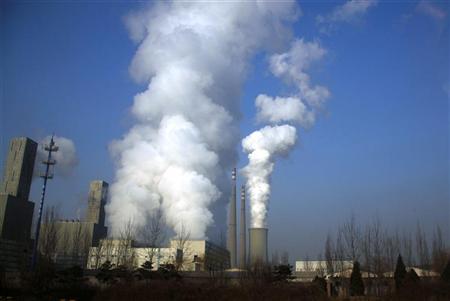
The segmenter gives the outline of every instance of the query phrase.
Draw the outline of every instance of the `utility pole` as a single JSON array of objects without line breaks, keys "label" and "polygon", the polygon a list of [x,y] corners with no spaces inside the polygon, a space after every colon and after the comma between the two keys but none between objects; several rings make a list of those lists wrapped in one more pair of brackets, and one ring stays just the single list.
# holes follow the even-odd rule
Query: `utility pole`
[{"label": "utility pole", "polygon": [[40,204],[36,229],[33,252],[31,269],[34,270],[36,266],[38,254],[38,246],[40,231],[42,215],[44,201],[46,190],[47,180],[53,178],[53,174],[50,173],[50,166],[55,165],[56,161],[52,157],[52,152],[58,151],[58,146],[55,145],[54,140],[54,135],[52,135],[51,140],[49,145],[45,145],[44,148],[48,153],[47,160],[41,162],[45,165],[45,173],[39,176],[44,179],[42,190]]}]

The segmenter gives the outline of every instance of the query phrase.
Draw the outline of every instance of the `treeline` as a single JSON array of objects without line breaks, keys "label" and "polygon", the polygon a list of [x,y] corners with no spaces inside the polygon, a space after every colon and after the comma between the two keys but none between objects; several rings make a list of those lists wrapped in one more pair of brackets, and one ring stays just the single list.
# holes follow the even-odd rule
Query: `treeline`
[{"label": "treeline", "polygon": [[430,270],[441,273],[449,259],[450,255],[441,227],[436,225],[433,232],[432,237],[428,237],[421,224],[417,222],[415,231],[407,232],[391,231],[383,226],[381,219],[375,216],[370,223],[362,224],[358,223],[353,213],[346,221],[337,227],[335,233],[328,233],[325,243],[324,253],[319,255],[326,263],[323,271],[330,274],[344,270],[346,261],[356,262],[357,260],[361,265],[362,270],[372,273],[379,276],[385,273],[394,271],[397,259],[400,253],[407,267],[417,267],[426,270]]}]

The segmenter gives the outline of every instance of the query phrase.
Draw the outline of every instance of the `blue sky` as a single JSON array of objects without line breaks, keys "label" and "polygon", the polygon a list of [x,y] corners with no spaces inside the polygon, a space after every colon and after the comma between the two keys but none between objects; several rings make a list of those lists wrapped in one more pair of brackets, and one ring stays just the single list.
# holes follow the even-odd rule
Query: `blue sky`
[{"label": "blue sky", "polygon": [[[326,57],[312,69],[311,75],[314,82],[327,86],[331,93],[328,103],[312,129],[300,132],[300,145],[285,159],[278,161],[273,176],[269,220],[272,249],[287,250],[294,259],[308,254],[313,257],[320,252],[326,235],[353,212],[363,222],[378,214],[389,228],[414,228],[418,219],[430,230],[437,222],[448,229],[450,225],[449,167],[449,6],[447,2],[429,2],[435,10],[427,10],[417,1],[391,3],[381,2],[371,7],[362,15],[350,21],[333,22],[330,30],[322,33],[316,19],[318,15],[327,15],[345,2],[301,3],[302,15],[294,25],[294,35],[317,41],[328,51]],[[111,183],[114,178],[114,164],[108,151],[108,143],[123,136],[133,122],[129,111],[134,95],[144,90],[144,86],[133,81],[127,70],[137,48],[129,37],[122,18],[141,4],[124,2],[101,3],[7,2],[0,3],[0,58],[1,80],[0,155],[3,167],[8,141],[14,136],[27,136],[38,140],[54,131],[75,141],[79,163],[71,176],[53,180],[49,186],[47,204],[60,204],[62,213],[66,217],[76,217],[77,211],[85,206],[88,184],[92,179],[104,179]],[[252,62],[242,95],[241,135],[245,136],[260,126],[255,123],[254,99],[258,94],[287,95],[291,90],[267,71],[267,55],[259,54]],[[36,202],[39,197],[40,181],[34,181],[31,198]],[[245,154],[240,153],[239,168],[247,163]]]}]

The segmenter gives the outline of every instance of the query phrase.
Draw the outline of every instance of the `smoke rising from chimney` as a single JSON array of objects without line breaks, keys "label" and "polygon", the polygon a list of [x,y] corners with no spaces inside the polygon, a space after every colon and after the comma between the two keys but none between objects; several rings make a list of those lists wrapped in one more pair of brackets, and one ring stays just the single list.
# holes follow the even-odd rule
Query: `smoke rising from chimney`
[{"label": "smoke rising from chimney", "polygon": [[113,234],[118,232],[131,219],[137,227],[146,223],[146,216],[158,208],[162,209],[165,219],[175,232],[183,225],[190,232],[191,238],[204,238],[206,230],[213,222],[212,204],[219,201],[228,202],[227,172],[237,160],[236,148],[238,140],[239,99],[249,60],[255,52],[278,45],[290,34],[284,24],[294,20],[297,12],[295,2],[274,3],[254,1],[244,3],[236,2],[175,2],[155,4],[148,9],[130,14],[126,20],[132,39],[139,44],[129,70],[135,79],[149,84],[145,91],[136,95],[131,110],[136,122],[124,137],[111,143],[110,150],[116,163],[116,178],[110,189],[111,199],[106,209]]},{"label": "smoke rising from chimney", "polygon": [[285,82],[294,86],[296,94],[285,97],[278,96],[273,97],[262,94],[258,95],[255,101],[257,112],[257,122],[273,124],[275,125],[265,127],[250,134],[242,140],[243,149],[248,154],[249,164],[242,170],[246,177],[250,203],[251,227],[258,228],[267,228],[267,214],[271,189],[270,184],[270,179],[277,156],[287,156],[296,143],[297,137],[296,127],[287,124],[279,125],[281,123],[297,124],[305,128],[311,127],[315,122],[317,114],[330,94],[326,87],[311,84],[310,76],[306,72],[313,63],[322,59],[326,52],[317,42],[306,42],[302,39],[295,39],[289,51],[279,54],[274,54],[270,59],[270,69],[275,76],[282,78]]}]

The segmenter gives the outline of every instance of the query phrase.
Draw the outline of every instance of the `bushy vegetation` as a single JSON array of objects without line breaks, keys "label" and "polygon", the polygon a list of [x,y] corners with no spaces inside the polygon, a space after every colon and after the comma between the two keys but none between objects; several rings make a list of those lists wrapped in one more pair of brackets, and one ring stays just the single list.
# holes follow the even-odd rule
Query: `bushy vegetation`
[{"label": "bushy vegetation", "polygon": [[148,285],[138,283],[130,286],[124,284],[113,286],[99,293],[93,300],[109,300],[113,301],[118,300],[190,300],[212,300],[216,301],[227,300],[288,300],[323,301],[328,300],[326,293],[314,286],[308,286],[283,282],[267,283],[264,285],[247,282],[236,285],[228,285],[218,284],[214,282],[203,284],[195,284],[184,281],[176,281],[172,280],[166,281],[157,280]]},{"label": "bushy vegetation", "polygon": [[395,285],[397,290],[401,288],[401,286],[402,286],[407,274],[406,268],[405,266],[401,255],[398,256],[398,257],[396,266],[394,274]]},{"label": "bushy vegetation", "polygon": [[350,279],[350,295],[353,296],[363,296],[364,294],[364,290],[365,290],[360,269],[360,265],[358,261],[355,261],[353,267],[353,268]]}]

